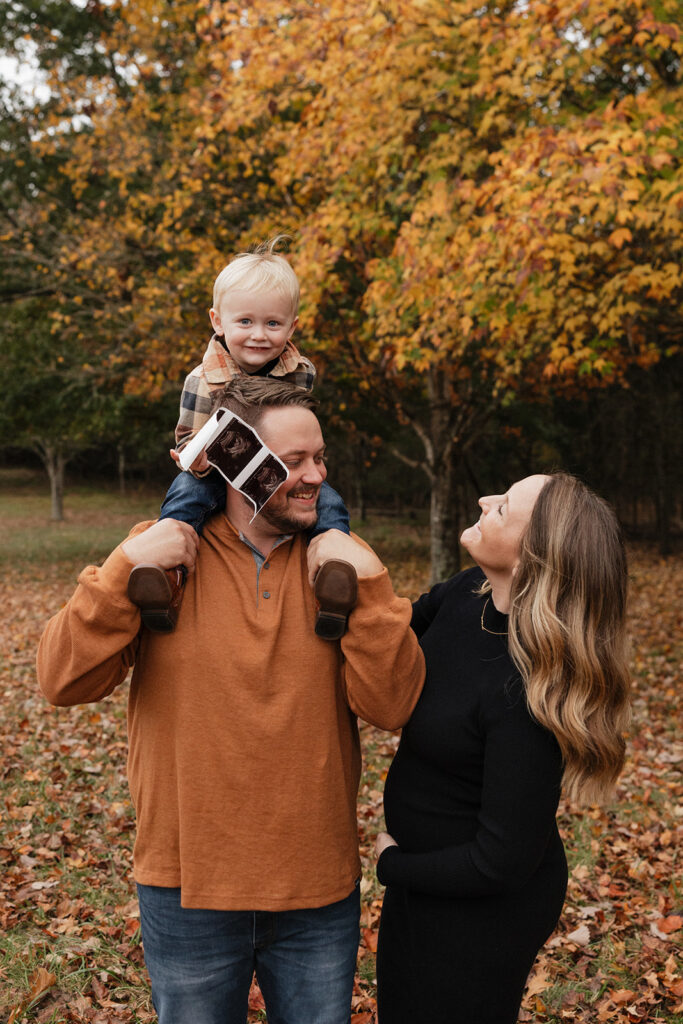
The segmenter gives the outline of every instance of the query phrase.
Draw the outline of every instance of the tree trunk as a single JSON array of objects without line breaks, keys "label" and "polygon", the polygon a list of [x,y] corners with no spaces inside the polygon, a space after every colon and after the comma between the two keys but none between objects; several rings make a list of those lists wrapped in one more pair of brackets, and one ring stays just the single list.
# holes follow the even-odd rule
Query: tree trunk
[{"label": "tree trunk", "polygon": [[118,458],[117,462],[118,466],[119,494],[123,497],[126,495],[126,480],[125,476],[126,464],[125,449],[122,443],[117,446],[117,454]]},{"label": "tree trunk", "polygon": [[430,465],[431,494],[430,511],[431,553],[431,583],[451,577],[460,567],[460,557],[454,483],[455,479],[453,454],[455,445],[453,396],[447,376],[440,370],[432,369],[428,378],[428,391],[430,402],[430,438],[426,447]]},{"label": "tree trunk", "polygon": [[361,438],[355,448],[355,456],[356,470],[354,482],[354,499],[358,512],[358,518],[360,522],[366,522],[366,494],[365,483],[366,469],[365,465],[366,451],[365,441]]},{"label": "tree trunk", "polygon": [[397,402],[402,420],[410,424],[424,446],[425,457],[422,462],[407,458],[396,447],[391,448],[392,453],[416,472],[421,469],[429,481],[430,497],[431,583],[446,579],[460,570],[461,556],[459,543],[460,519],[455,483],[457,476],[456,469],[466,465],[462,459],[463,439],[472,428],[472,411],[466,400],[456,393],[447,371],[433,366],[427,373],[428,418],[412,416]]},{"label": "tree trunk", "polygon": [[59,443],[45,442],[36,442],[36,447],[45,466],[50,481],[51,497],[51,520],[61,522],[64,518],[63,498],[64,494],[64,471],[68,459]]},{"label": "tree trunk", "polygon": [[431,543],[431,583],[450,577],[460,569],[459,535],[456,508],[454,500],[454,480],[453,461],[450,457],[442,465],[440,471],[436,473],[432,483],[430,511]]}]

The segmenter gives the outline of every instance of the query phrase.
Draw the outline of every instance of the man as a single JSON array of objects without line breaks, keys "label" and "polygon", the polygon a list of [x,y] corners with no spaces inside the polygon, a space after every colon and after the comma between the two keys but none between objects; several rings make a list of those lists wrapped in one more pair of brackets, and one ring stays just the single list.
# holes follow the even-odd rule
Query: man
[{"label": "man", "polygon": [[[134,663],[129,702],[129,781],[138,819],[133,868],[138,888],[145,955],[160,1024],[245,1024],[251,976],[256,971],[271,1021],[280,1024],[346,1024],[348,1020],[358,940],[360,871],[355,804],[361,766],[356,715],[380,727],[394,730],[406,722],[419,696],[424,676],[423,658],[410,628],[411,603],[394,595],[386,570],[372,550],[354,538],[331,530],[306,545],[306,530],[316,522],[316,498],[326,474],[323,439],[311,395],[288,384],[240,377],[227,386],[220,403],[246,419],[289,468],[290,476],[251,523],[253,509],[239,492],[228,487],[226,514],[210,519],[200,540],[189,525],[171,519],[139,525],[101,566],[85,568],[71,601],[49,622],[37,653],[40,685],[52,704],[69,705],[98,700],[114,690]],[[176,632],[160,636],[140,629],[140,610],[127,598],[126,585],[132,564],[153,561],[168,569],[182,563],[191,569]],[[342,559],[356,568],[359,595],[340,644],[323,641],[310,629],[317,610],[311,582],[326,559]]]}]

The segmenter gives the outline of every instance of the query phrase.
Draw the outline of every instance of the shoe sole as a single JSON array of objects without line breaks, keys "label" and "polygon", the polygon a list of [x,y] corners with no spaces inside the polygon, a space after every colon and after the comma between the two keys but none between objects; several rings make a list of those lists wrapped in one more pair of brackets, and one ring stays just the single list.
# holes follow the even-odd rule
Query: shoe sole
[{"label": "shoe sole", "polygon": [[173,595],[172,587],[165,572],[157,565],[141,563],[134,567],[129,576],[127,591],[129,599],[141,609],[141,622],[149,630],[156,633],[170,633],[174,631],[178,613],[171,607]]},{"label": "shoe sole", "polygon": [[164,572],[157,566],[143,563],[134,567],[130,574],[128,581],[128,594],[129,600],[144,610],[159,611],[167,608],[172,598],[172,592],[170,584]]},{"label": "shoe sole", "polygon": [[316,577],[314,587],[314,593],[322,612],[346,616],[356,603],[357,599],[357,577],[355,569],[350,563],[340,560],[331,559],[323,563]]},{"label": "shoe sole", "polygon": [[355,605],[357,598],[357,575],[354,567],[349,563],[342,560],[331,559],[324,562],[315,579],[314,593],[319,606],[315,626],[315,634],[326,640],[340,640],[346,631],[348,614]]}]

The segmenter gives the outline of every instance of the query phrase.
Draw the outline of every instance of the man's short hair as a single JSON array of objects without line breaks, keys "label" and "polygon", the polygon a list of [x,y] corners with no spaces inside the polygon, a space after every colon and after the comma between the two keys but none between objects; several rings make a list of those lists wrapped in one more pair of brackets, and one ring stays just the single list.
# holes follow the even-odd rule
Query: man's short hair
[{"label": "man's short hair", "polygon": [[252,251],[238,254],[221,270],[215,281],[213,292],[213,308],[217,310],[225,293],[234,290],[242,290],[256,294],[272,291],[281,296],[290,304],[292,318],[297,315],[300,296],[299,282],[291,266],[285,257],[276,251],[279,244],[287,236],[278,236],[257,246]]},{"label": "man's short hair", "polygon": [[212,411],[224,407],[235,413],[248,424],[256,429],[262,418],[265,411],[270,408],[301,407],[317,414],[318,402],[309,391],[295,385],[268,377],[240,375],[227,383],[224,388],[212,392]]}]

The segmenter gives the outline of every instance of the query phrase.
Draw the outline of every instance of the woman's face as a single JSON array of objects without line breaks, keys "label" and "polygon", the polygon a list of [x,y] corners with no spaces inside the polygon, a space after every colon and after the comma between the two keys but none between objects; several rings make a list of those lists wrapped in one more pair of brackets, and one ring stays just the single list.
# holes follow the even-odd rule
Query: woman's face
[{"label": "woman's face", "polygon": [[513,484],[505,494],[486,496],[478,499],[482,511],[478,521],[462,533],[461,542],[475,561],[485,570],[497,573],[511,573],[518,561],[521,537],[529,522],[534,505],[539,493],[549,477],[542,475],[533,475]]}]

